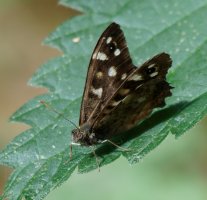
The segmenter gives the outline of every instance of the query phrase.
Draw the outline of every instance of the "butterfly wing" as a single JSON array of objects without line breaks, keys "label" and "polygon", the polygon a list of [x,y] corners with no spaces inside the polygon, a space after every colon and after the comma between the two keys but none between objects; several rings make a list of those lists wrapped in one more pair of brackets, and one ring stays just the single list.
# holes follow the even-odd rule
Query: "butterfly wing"
[{"label": "butterfly wing", "polygon": [[86,122],[90,124],[94,120],[105,105],[107,101],[115,92],[124,81],[129,74],[137,68],[133,66],[129,53],[124,35],[118,24],[112,23],[103,33],[100,38],[95,48],[90,61],[82,102],[81,108],[80,119],[79,124],[81,125]]},{"label": "butterfly wing", "polygon": [[101,112],[94,122],[92,128],[95,133],[97,138],[102,139],[110,138],[114,135],[118,133],[126,130],[130,128],[150,114],[155,107],[161,107],[165,105],[165,98],[171,95],[170,89],[173,88],[166,82],[166,75],[168,70],[172,63],[169,54],[161,53],[148,61],[129,75],[116,92],[111,98]]}]

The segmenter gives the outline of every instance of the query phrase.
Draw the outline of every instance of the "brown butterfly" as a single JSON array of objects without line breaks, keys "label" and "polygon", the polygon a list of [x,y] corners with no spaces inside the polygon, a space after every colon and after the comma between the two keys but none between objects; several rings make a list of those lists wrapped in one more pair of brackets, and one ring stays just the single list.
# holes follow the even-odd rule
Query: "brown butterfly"
[{"label": "brown butterfly", "polygon": [[151,113],[154,108],[159,107],[163,107],[165,104],[165,98],[172,95],[170,89],[172,88],[166,80],[166,75],[168,70],[172,63],[172,61],[169,55],[165,53],[160,53],[147,61],[139,67],[134,66],[130,57],[128,49],[124,35],[118,24],[112,22],[103,33],[99,39],[91,58],[88,70],[81,108],[80,114],[79,127],[78,127],[72,131],[72,135],[73,143],[88,146],[97,144],[107,140],[108,141],[121,132],[128,130]]}]

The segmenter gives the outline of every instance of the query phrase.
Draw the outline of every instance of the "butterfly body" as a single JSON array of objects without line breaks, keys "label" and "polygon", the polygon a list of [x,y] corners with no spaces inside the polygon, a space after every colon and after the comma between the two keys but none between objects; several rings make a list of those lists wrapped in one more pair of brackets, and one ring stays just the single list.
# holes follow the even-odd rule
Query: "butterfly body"
[{"label": "butterfly body", "polygon": [[172,63],[169,55],[165,53],[160,53],[147,61],[139,67],[134,66],[130,57],[129,53],[123,33],[118,24],[112,23],[102,34],[95,48],[89,65],[84,92],[82,101],[79,124],[80,128],[74,129],[72,132],[73,142],[88,146],[96,144],[112,138],[118,134],[129,129],[142,120],[151,113],[154,108],[164,106],[166,97],[171,96],[171,87],[166,80],[166,75],[168,70]]}]

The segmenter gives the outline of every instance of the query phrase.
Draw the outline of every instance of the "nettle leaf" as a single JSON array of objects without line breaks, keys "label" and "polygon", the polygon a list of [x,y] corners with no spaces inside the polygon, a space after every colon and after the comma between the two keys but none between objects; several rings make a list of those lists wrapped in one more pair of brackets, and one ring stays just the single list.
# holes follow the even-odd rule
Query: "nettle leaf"
[{"label": "nettle leaf", "polygon": [[[34,98],[24,105],[12,116],[10,120],[26,123],[32,127],[18,136],[0,153],[0,163],[12,167],[14,171],[8,181],[1,199],[42,199],[52,190],[68,179],[78,165],[79,172],[88,172],[98,167],[90,147],[73,147],[73,159],[69,158],[72,126],[58,114],[52,112],[39,103],[41,99],[45,101],[77,124],[78,122],[81,97],[83,90],[87,68],[92,51],[102,31],[113,21],[119,23],[125,33],[131,55],[135,64],[140,64],[148,58],[162,51],[170,53],[173,60],[173,66],[170,71],[167,78],[173,87],[173,96],[167,99],[167,106],[162,109],[158,109],[149,117],[131,130],[123,134],[120,145],[132,150],[125,153],[108,144],[98,145],[96,153],[99,158],[100,166],[110,163],[122,155],[132,163],[136,163],[149,152],[160,144],[170,133],[178,137],[188,130],[207,114],[207,59],[206,55],[207,49],[207,28],[205,19],[207,18],[207,0],[167,0],[143,1],[139,0],[99,1],[93,0],[89,1],[61,0],[60,3],[66,6],[75,8],[85,13],[61,24],[44,42],[49,45],[57,48],[64,52],[64,56],[53,59],[44,64],[34,75],[29,83],[33,86],[49,88],[50,93]],[[73,42],[78,38],[79,42]]]}]

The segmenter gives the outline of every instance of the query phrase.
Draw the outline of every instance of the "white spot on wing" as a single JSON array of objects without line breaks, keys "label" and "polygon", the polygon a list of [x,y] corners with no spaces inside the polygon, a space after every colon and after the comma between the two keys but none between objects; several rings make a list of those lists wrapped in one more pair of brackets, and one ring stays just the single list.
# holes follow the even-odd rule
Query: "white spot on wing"
[{"label": "white spot on wing", "polygon": [[92,90],[91,90],[93,94],[97,95],[100,99],[101,98],[103,91],[103,89],[101,88],[97,88],[99,89],[92,88]]},{"label": "white spot on wing", "polygon": [[95,52],[92,57],[92,59],[95,59],[97,55],[97,53]]},{"label": "white spot on wing", "polygon": [[142,76],[138,74],[134,74],[133,76],[128,79],[129,80],[137,81],[142,80],[143,80]]},{"label": "white spot on wing", "polygon": [[98,52],[96,59],[104,61],[104,60],[108,60],[108,58],[106,54],[101,52]]},{"label": "white spot on wing", "polygon": [[100,71],[96,73],[96,77],[98,78],[102,78],[103,77],[103,73]]},{"label": "white spot on wing", "polygon": [[125,72],[123,75],[122,73],[121,80],[124,80],[127,76],[127,74]]},{"label": "white spot on wing", "polygon": [[123,96],[127,95],[130,91],[130,89],[120,89],[119,91],[119,95],[120,94]]},{"label": "white spot on wing", "polygon": [[120,49],[116,49],[114,52],[115,57],[116,56],[120,55],[121,52]]},{"label": "white spot on wing", "polygon": [[149,69],[155,66],[155,64],[152,64],[148,66]]},{"label": "white spot on wing", "polygon": [[154,76],[158,75],[158,72],[152,72],[154,73],[150,74],[150,77],[154,77]]},{"label": "white spot on wing", "polygon": [[108,75],[112,77],[116,76],[117,72],[114,66],[110,67],[108,71]]},{"label": "white spot on wing", "polygon": [[113,37],[108,37],[106,41],[107,45],[108,44],[111,42],[112,38]]}]

